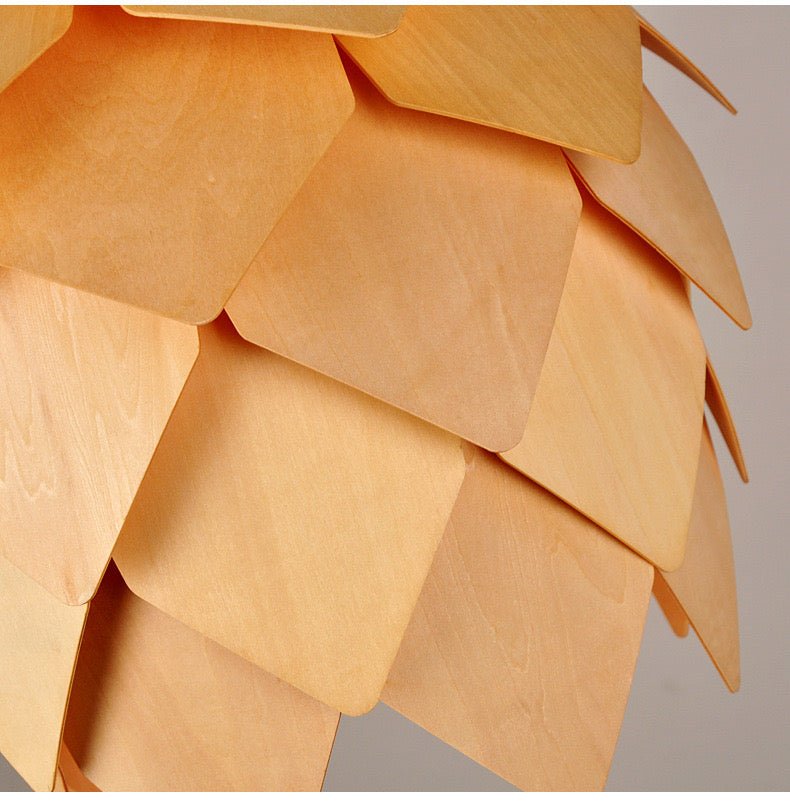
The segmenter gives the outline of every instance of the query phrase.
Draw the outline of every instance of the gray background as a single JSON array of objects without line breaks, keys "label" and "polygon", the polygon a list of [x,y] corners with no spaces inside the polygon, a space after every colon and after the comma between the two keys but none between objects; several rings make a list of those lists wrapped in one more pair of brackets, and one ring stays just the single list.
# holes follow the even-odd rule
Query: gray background
[{"label": "gray background", "polygon": [[[630,700],[608,783],[609,790],[784,790],[790,786],[790,611],[787,521],[788,511],[788,386],[790,342],[787,256],[790,114],[790,9],[783,7],[639,7],[639,11],[706,71],[740,111],[735,119],[687,79],[650,54],[645,54],[645,81],[691,147],[707,179],[728,230],[750,300],[755,326],[744,334],[699,293],[694,301],[704,337],[737,422],[752,483],[743,487],[716,431],[714,435],[729,499],[738,578],[742,642],[743,685],[739,695],[729,695],[693,634],[684,640],[675,639],[655,605],[651,606]],[[510,786],[382,705],[362,718],[343,718],[325,784],[328,790],[505,790]],[[0,757],[0,790],[26,790],[25,785]]]}]

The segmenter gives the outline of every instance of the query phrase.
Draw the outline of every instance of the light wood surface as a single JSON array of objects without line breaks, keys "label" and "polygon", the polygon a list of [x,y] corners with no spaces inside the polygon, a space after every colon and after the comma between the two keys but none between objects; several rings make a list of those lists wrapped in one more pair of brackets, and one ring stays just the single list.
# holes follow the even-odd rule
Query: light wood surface
[{"label": "light wood surface", "polygon": [[83,603],[93,596],[135,493],[198,351],[197,329],[19,272],[0,269],[0,419],[5,457],[0,473],[0,553],[60,599],[71,604]]},{"label": "light wood surface", "polygon": [[504,459],[569,503],[658,566],[672,570],[682,563],[698,461],[705,381],[705,350],[680,276],[660,256],[621,223],[585,196],[580,226],[561,304],[523,439]]},{"label": "light wood surface", "polygon": [[639,26],[634,12],[628,7],[545,7],[529,6],[483,7],[409,7],[397,30],[385,38],[370,40],[340,37],[340,43],[390,100],[399,105],[489,125],[628,163],[639,155],[641,115],[641,55]]},{"label": "light wood surface", "polygon": [[659,573],[674,594],[729,689],[734,692],[740,688],[740,659],[738,613],[732,543],[727,512],[726,497],[709,431],[705,424],[703,435],[696,488],[686,555],[682,567],[671,573]]},{"label": "light wood surface", "polygon": [[570,152],[566,153],[583,182],[599,201],[638,233],[686,275],[742,328],[750,328],[752,319],[740,276],[725,229],[704,178],[690,150],[657,103],[645,88],[641,155],[633,165],[623,166]]},{"label": "light wood surface", "polygon": [[[98,788],[85,777],[65,744],[61,745],[59,760],[59,773],[63,786],[63,790],[67,792],[99,792]],[[143,667],[151,663],[147,660]],[[99,662],[99,668],[101,668],[101,662]]]},{"label": "light wood surface", "polygon": [[244,341],[225,317],[201,329],[201,352],[133,506],[114,555],[132,591],[178,619],[336,709],[356,715],[375,705],[460,487],[465,468],[460,439],[334,381]]},{"label": "light wood surface", "polygon": [[684,610],[679,601],[660,574],[656,574],[653,583],[653,593],[662,611],[674,633],[679,637],[683,638],[687,636],[689,632],[690,624]]},{"label": "light wood surface", "polygon": [[74,21],[67,34],[0,96],[0,265],[17,268],[191,323],[206,322],[218,314],[268,233],[353,108],[353,98],[330,36],[258,27],[136,18],[112,7],[75,8]]},{"label": "light wood surface", "polygon": [[709,357],[707,363],[706,390],[706,402],[718,426],[740,475],[744,483],[748,483],[749,479],[744,457],[733,418],[722,388]]},{"label": "light wood surface", "polygon": [[732,113],[736,115],[736,109],[718,88],[713,83],[693,62],[646,20],[641,15],[637,14],[640,26],[641,40],[643,46],[669,63],[701,87]]},{"label": "light wood surface", "polygon": [[147,17],[179,18],[228,23],[250,24],[367,37],[383,36],[396,30],[406,6],[330,6],[326,5],[318,6],[289,5],[285,6],[260,5],[256,6],[210,6],[124,5],[124,9],[130,14]]},{"label": "light wood surface", "polygon": [[243,337],[360,389],[491,450],[509,450],[521,440],[565,280],[581,206],[575,183],[557,147],[508,133],[396,107],[388,103],[352,65],[348,66],[357,103],[355,113],[327,152],[271,234],[226,307]]},{"label": "light wood surface", "polygon": [[72,6],[4,6],[0,10],[0,92],[4,89],[19,75],[66,32],[72,20]]},{"label": "light wood surface", "polygon": [[320,790],[340,714],[308,697],[151,606],[129,592],[115,569],[111,567],[92,606],[77,672],[65,733],[66,742],[84,775],[104,791],[251,791]]},{"label": "light wood surface", "polygon": [[650,596],[653,567],[569,507],[492,456],[477,450],[382,697],[387,704],[520,788],[530,790],[587,790],[603,788],[629,692]]},{"label": "light wood surface", "polygon": [[62,729],[75,665],[88,606],[69,606],[59,601],[0,556],[0,648],[4,649],[0,668],[0,751],[34,791],[51,791],[55,788]]}]

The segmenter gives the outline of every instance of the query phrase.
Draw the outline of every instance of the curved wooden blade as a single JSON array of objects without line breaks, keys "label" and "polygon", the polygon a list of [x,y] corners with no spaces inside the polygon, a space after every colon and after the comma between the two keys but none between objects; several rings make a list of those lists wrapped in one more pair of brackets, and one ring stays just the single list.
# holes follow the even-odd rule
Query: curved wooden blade
[{"label": "curved wooden blade", "polygon": [[653,583],[653,593],[666,619],[675,634],[679,637],[684,638],[688,635],[690,624],[684,610],[678,600],[661,575],[656,573]]},{"label": "curved wooden blade", "polygon": [[349,71],[357,101],[355,113],[327,152],[271,234],[229,302],[227,311],[244,338],[342,381],[491,450],[511,449],[521,438],[563,288],[581,206],[575,184],[558,148],[510,134],[391,106],[351,65]]},{"label": "curved wooden blade", "polygon": [[689,149],[657,103],[645,88],[641,156],[632,166],[622,166],[569,151],[567,156],[583,182],[599,202],[632,228],[688,277],[742,328],[748,329],[753,322],[740,276],[725,229],[704,178]]},{"label": "curved wooden blade", "polygon": [[353,98],[331,37],[257,27],[134,18],[118,9],[79,7],[67,34],[0,96],[0,263],[191,323],[206,322],[218,314],[279,216],[353,109]]},{"label": "curved wooden blade", "polygon": [[625,7],[449,7],[409,7],[398,29],[388,37],[371,41],[341,37],[341,45],[394,104],[496,127],[626,162],[634,161],[639,154],[641,115],[641,56],[639,26],[632,9]]},{"label": "curved wooden blade", "polygon": [[382,697],[388,705],[524,790],[588,790],[601,788],[605,782],[628,696],[649,601],[653,567],[569,507],[492,456],[477,450]]},{"label": "curved wooden blade", "polygon": [[388,34],[396,29],[404,13],[405,6],[305,6],[299,5],[277,6],[266,5],[246,6],[197,6],[123,5],[124,10],[136,16],[170,18],[259,25],[364,37],[376,37]]},{"label": "curved wooden blade", "polygon": [[744,483],[748,483],[749,477],[734,421],[722,388],[709,357],[707,363],[706,390],[706,402],[719,428],[741,477]]},{"label": "curved wooden blade", "polygon": [[201,329],[201,352],[129,515],[114,556],[130,588],[147,601],[316,698],[346,713],[357,714],[375,706],[465,473],[461,440],[332,380],[243,341],[225,317]]},{"label": "curved wooden blade", "polygon": [[4,649],[0,668],[0,752],[35,791],[52,791],[56,786],[56,776],[63,724],[88,606],[69,606],[59,601],[0,556],[0,647]]},{"label": "curved wooden blade", "polygon": [[63,790],[69,792],[98,792],[99,790],[93,783],[88,780],[79,768],[72,755],[64,743],[62,744],[59,759],[59,772],[63,785]]},{"label": "curved wooden blade", "polygon": [[340,715],[135,597],[111,567],[92,606],[75,680],[65,733],[66,742],[84,775],[104,791],[199,791],[320,790]]},{"label": "curved wooden blade", "polygon": [[725,493],[709,431],[705,424],[700,455],[699,468],[686,555],[681,567],[672,573],[660,572],[669,588],[674,594],[729,689],[734,692],[740,688],[740,655],[737,601],[733,555]]},{"label": "curved wooden blade", "polygon": [[0,10],[0,91],[4,90],[18,76],[60,38],[66,33],[72,21],[72,6],[4,6]]},{"label": "curved wooden blade", "polygon": [[522,442],[502,457],[566,501],[661,568],[676,569],[683,560],[698,460],[704,396],[705,349],[680,276],[638,237],[586,197],[562,301]]},{"label": "curved wooden blade", "polygon": [[650,23],[643,17],[637,13],[637,17],[639,21],[642,46],[659,56],[680,71],[706,91],[730,112],[736,114],[736,109],[718,88],[713,83],[691,60],[669,41]]},{"label": "curved wooden blade", "polygon": [[65,603],[85,603],[95,592],[133,498],[198,351],[197,329],[19,272],[0,269],[0,418],[5,446],[4,462],[0,474],[0,553]]}]

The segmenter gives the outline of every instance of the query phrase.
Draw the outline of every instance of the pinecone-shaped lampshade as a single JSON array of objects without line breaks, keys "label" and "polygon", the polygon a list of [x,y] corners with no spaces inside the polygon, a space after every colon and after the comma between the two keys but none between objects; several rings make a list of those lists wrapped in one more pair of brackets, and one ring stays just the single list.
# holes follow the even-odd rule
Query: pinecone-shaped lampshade
[{"label": "pinecone-shaped lampshade", "polygon": [[706,399],[745,478],[737,436],[689,304],[690,280],[745,329],[750,312],[723,225],[693,157],[641,80],[641,45],[658,52],[727,105],[705,76],[628,7],[142,7],[15,7],[0,12],[0,395],[3,458],[0,474],[0,750],[35,790],[276,790],[321,788],[340,714],[360,715],[381,701],[522,789],[597,789],[605,782],[629,690],[651,591],[680,635],[692,625],[731,690],[739,685],[738,628],[731,546],[723,488],[703,411]]}]

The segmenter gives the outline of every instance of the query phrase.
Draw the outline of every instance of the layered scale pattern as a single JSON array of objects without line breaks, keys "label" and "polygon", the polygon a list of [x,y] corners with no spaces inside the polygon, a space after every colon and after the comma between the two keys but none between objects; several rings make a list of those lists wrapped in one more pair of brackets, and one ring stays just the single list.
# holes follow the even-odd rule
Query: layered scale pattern
[{"label": "layered scale pattern", "polygon": [[730,109],[729,103],[700,70],[629,7],[63,7],[13,7],[0,12],[0,511],[0,751],[35,790],[320,790],[341,714],[360,715],[382,701],[523,790],[592,790],[604,786],[624,711],[652,592],[680,637],[693,627],[730,690],[740,684],[737,602],[725,496],[705,414],[706,401],[745,481],[748,475],[734,424],[690,305],[692,282],[744,329],[752,322],[739,272],[714,202],[690,151],[642,82],[641,47],[656,51]]}]

